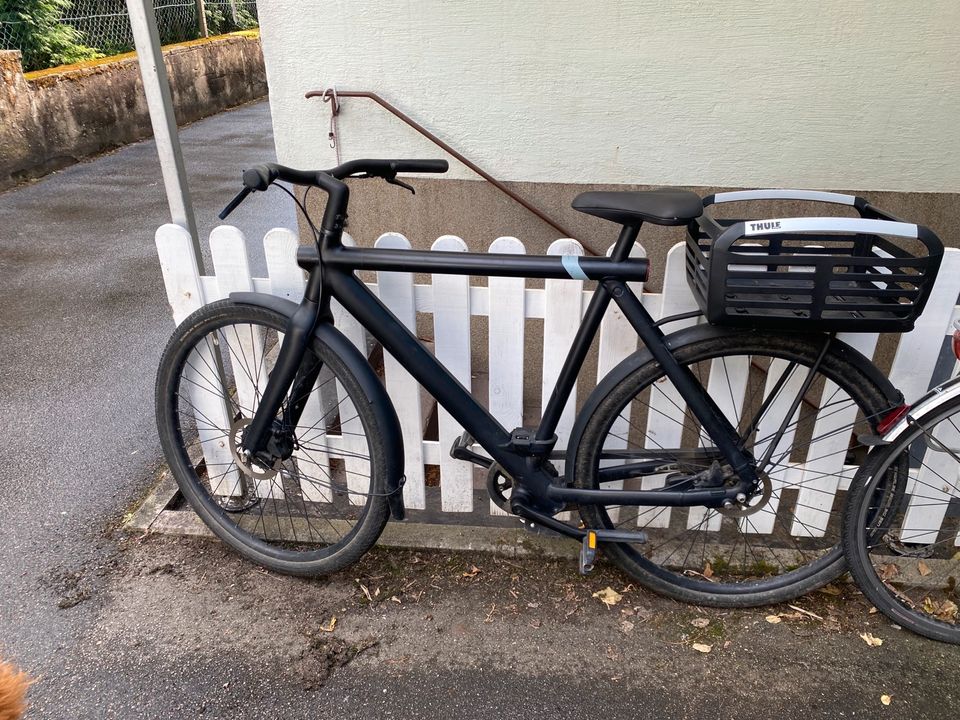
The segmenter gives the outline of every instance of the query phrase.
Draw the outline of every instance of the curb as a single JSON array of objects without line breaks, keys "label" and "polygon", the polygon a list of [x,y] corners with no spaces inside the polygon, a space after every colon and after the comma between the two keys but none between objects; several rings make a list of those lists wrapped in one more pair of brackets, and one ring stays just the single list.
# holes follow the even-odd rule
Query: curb
[{"label": "curb", "polygon": [[[508,557],[533,556],[564,558],[575,558],[577,549],[576,543],[558,536],[541,534],[521,528],[508,528],[473,525],[456,525],[389,521],[377,543],[381,547],[426,549],[491,553]],[[215,538],[213,534],[193,511],[183,502],[175,482],[168,473],[164,473],[162,480],[122,525],[126,530],[171,535]]]}]

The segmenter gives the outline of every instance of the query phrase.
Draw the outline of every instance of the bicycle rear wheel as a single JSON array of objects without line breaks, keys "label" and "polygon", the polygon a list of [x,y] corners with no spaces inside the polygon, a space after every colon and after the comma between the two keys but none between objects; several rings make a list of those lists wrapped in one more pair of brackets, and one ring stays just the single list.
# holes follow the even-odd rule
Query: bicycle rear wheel
[{"label": "bicycle rear wheel", "polygon": [[287,395],[270,430],[278,459],[270,468],[246,460],[238,450],[244,429],[250,423],[275,363],[288,319],[273,311],[226,301],[209,304],[191,315],[177,328],[163,355],[157,377],[156,394],[157,421],[162,447],[184,497],[204,522],[224,542],[245,557],[278,572],[302,575],[329,574],[354,562],[375,543],[389,517],[384,490],[384,454],[382,438],[368,398],[346,363],[330,348],[314,337],[303,364],[320,363],[320,370],[298,424],[294,427],[288,411],[295,399]]},{"label": "bicycle rear wheel", "polygon": [[[944,642],[960,643],[960,485],[960,397],[912,419],[910,429],[893,443],[873,450],[853,481],[843,522],[843,543],[852,575],[866,597],[893,621],[921,635]],[[889,477],[909,465],[910,478],[906,483],[891,483]]]},{"label": "bicycle rear wheel", "polygon": [[[689,369],[739,431],[742,445],[758,459],[771,456],[761,475],[766,488],[741,506],[727,509],[583,505],[578,510],[586,527],[643,529],[649,537],[647,544],[604,544],[604,552],[629,575],[652,590],[686,602],[725,607],[745,607],[788,600],[837,578],[845,568],[839,541],[844,478],[859,461],[857,434],[867,432],[890,407],[891,388],[849,360],[849,348],[835,342],[817,366],[827,336],[786,336],[732,330],[728,333],[688,341],[672,352]],[[646,351],[637,355],[632,368],[592,407],[576,454],[574,485],[582,488],[683,489],[673,484],[724,461],[661,368]],[[618,469],[654,456],[662,462],[662,468],[631,477]],[[775,448],[771,446],[781,427],[786,428]],[[787,418],[796,399],[800,407]]]}]

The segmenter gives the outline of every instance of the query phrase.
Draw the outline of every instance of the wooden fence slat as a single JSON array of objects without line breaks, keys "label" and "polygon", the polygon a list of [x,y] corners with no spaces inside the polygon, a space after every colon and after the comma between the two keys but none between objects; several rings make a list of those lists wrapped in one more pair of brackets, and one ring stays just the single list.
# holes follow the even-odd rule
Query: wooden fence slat
[{"label": "wooden fence slat", "polygon": [[949,248],[945,250],[937,279],[926,306],[913,331],[902,336],[892,365],[889,377],[894,386],[901,390],[907,403],[912,403],[928,390],[942,347],[944,335],[949,333],[960,293],[960,249]]},{"label": "wooden fence slat", "polygon": [[[224,401],[222,387],[218,379],[201,377],[199,371],[188,366],[183,375],[189,389],[189,399],[182,398],[190,404],[195,416],[198,434],[213,494],[220,496],[232,496],[240,494],[240,479],[224,433],[230,430],[230,416]],[[183,227],[166,223],[157,230],[155,240],[168,298],[175,323],[179,324],[205,302],[191,236]],[[199,358],[198,366],[216,367],[211,346],[198,349]],[[210,386],[216,379],[217,387]]]},{"label": "wooden fence slat", "polygon": [[[646,435],[644,441],[645,449],[680,448],[681,442],[686,406],[673,384],[669,382],[654,385],[651,390],[647,415]],[[697,310],[696,302],[687,284],[685,270],[685,247],[679,243],[668,252],[659,307],[652,313],[655,319]],[[638,524],[643,527],[658,528],[669,527],[672,510],[668,507],[655,506],[639,511]],[[641,487],[647,490],[663,487],[666,475],[651,475],[642,480]],[[696,324],[696,318],[676,322],[665,327],[664,332],[669,333]]]},{"label": "wooden fence slat", "polygon": [[[837,398],[838,386],[831,381],[826,381],[821,397],[821,405],[812,434],[813,439],[807,450],[791,530],[792,535],[803,537],[823,537],[828,527],[836,495],[839,490],[852,428],[857,419],[858,409],[846,393]],[[869,358],[873,356],[879,336],[874,333],[842,333],[836,336]],[[829,407],[834,403],[841,403],[845,400],[849,401],[847,405]]]},{"label": "wooden fence slat", "polygon": [[[723,414],[730,420],[734,427],[738,427],[745,403],[750,371],[750,356],[735,356],[728,358],[720,358],[712,360],[707,383],[707,392],[712,397]],[[693,506],[688,509],[687,527],[691,529],[696,528],[709,532],[716,532],[720,530],[723,516],[715,511],[710,511],[706,508]],[[699,446],[704,448],[708,440],[701,435]]]},{"label": "wooden fence slat", "polygon": [[[605,314],[600,326],[597,368],[597,380],[598,384],[619,363],[637,350],[638,336],[616,303],[611,302]],[[611,426],[604,448],[611,450],[625,450],[629,446],[632,404],[627,410],[626,416],[618,416]],[[629,257],[640,258],[646,257],[645,249],[639,244],[634,244]],[[638,297],[642,297],[643,289],[643,282],[633,282],[628,285]],[[607,509],[613,523],[619,522],[620,506]],[[603,488],[622,489],[624,485],[623,480],[604,484]],[[600,467],[608,467],[623,463],[623,461],[603,461]],[[606,255],[610,256],[617,243],[608,248]]]},{"label": "wooden fence slat", "polygon": [[[432,280],[434,296],[434,341],[437,360],[469,391],[471,387],[471,329],[469,276],[435,274]],[[441,507],[445,512],[468,512],[473,510],[473,465],[450,457],[448,451],[441,454]],[[443,407],[438,407],[438,421],[440,448],[449,448],[464,430]],[[456,236],[446,235],[437,239],[432,245],[432,250],[450,252],[467,252],[466,242]]]},{"label": "wooden fence slat", "polygon": [[[908,481],[907,491],[910,497],[900,532],[900,540],[905,543],[931,544],[938,540],[938,532],[946,515],[947,505],[953,497],[960,495],[960,469],[950,453],[934,450],[928,442],[922,464],[915,478]],[[933,439],[955,452],[960,448],[960,430],[952,423],[940,422],[933,431]],[[960,371],[960,361],[953,365],[953,377]],[[957,533],[955,544],[960,545],[960,532]]]},{"label": "wooden fence slat", "polygon": [[[264,364],[264,333],[262,328],[254,328],[251,324],[249,334],[234,326],[232,334],[225,329],[223,335],[227,345],[236,389],[236,399],[245,417],[252,418],[258,407],[260,398],[266,386],[267,374]],[[212,231],[209,239],[219,296],[225,298],[232,292],[251,292],[253,288],[245,237],[240,230],[232,226],[218,226]],[[282,483],[279,475],[272,478],[255,480],[257,495],[262,498],[274,499],[283,497]]]},{"label": "wooden fence slat", "polygon": [[[488,348],[489,386],[489,411],[508,431],[523,425],[523,388],[525,319],[524,314],[525,278],[490,277],[488,281],[489,315]],[[499,237],[490,246],[488,252],[495,254],[525,254],[525,248],[519,240],[512,237]],[[507,514],[490,500],[490,514],[503,516]]]},{"label": "wooden fence slat", "polygon": [[[547,279],[544,283],[545,313],[543,331],[541,410],[545,409],[553,393],[554,387],[577,331],[582,314],[583,280],[569,280]],[[563,409],[555,432],[558,438],[557,448],[566,448],[575,418],[577,387],[576,382]],[[583,247],[574,239],[558,239],[548,247],[547,256],[583,256]],[[564,474],[565,461],[554,461],[561,478]],[[558,519],[567,520],[572,516],[567,510],[557,515]]]},{"label": "wooden fence slat", "polygon": [[[386,387],[396,409],[403,437],[406,480],[403,491],[406,507],[413,509],[425,509],[425,485],[423,451],[423,422],[420,386],[392,355],[384,351],[384,370]],[[412,273],[377,272],[377,290],[380,300],[385,303],[408,329],[416,333],[416,314]],[[396,233],[387,233],[380,236],[375,243],[375,248],[388,249],[410,249],[411,245],[403,235]]]},{"label": "wooden fence slat", "polygon": [[[300,447],[294,451],[300,476],[299,485],[302,497],[309,502],[332,502],[332,476],[326,444],[331,440],[327,431],[327,416],[321,403],[320,378],[308,398],[296,430],[297,437],[310,439],[311,448]],[[305,290],[305,276],[303,271],[296,263],[296,253],[299,243],[297,233],[285,228],[268,230],[263,242],[271,294],[299,303]]]},{"label": "wooden fence slat", "polygon": [[[903,543],[926,545],[937,542],[940,528],[946,514],[948,502],[957,494],[956,486],[960,479],[960,471],[954,458],[947,452],[936,452],[927,447],[922,465],[912,486],[910,498],[899,535],[900,539]],[[947,446],[953,448],[960,447],[955,431],[952,438],[947,438]]]},{"label": "wooden fence slat", "polygon": [[[336,392],[335,398],[327,387],[321,396],[325,414],[331,414],[330,404],[335,402],[338,410],[338,423],[341,433],[347,488],[358,492],[349,494],[350,501],[357,505],[365,504],[366,498],[361,494],[370,491],[370,474],[369,447],[361,420],[352,400],[338,380],[335,384]],[[366,332],[362,325],[346,311],[338,301],[331,301],[331,308],[336,328],[357,347],[365,358],[369,356],[366,339]],[[356,243],[348,233],[342,233],[342,244],[352,248]]]},{"label": "wooden fence slat", "polygon": [[[729,358],[719,358],[712,361],[708,372],[707,391],[727,418],[737,428],[745,405],[750,373],[751,358],[747,356],[736,356]],[[715,511],[710,511],[706,508],[695,506],[688,508],[687,529],[698,529],[709,532],[718,532],[721,528],[723,516]],[[730,270],[752,270],[752,266],[747,266],[732,264]],[[701,435],[699,446],[705,447],[709,439]],[[745,243],[741,247],[757,246],[757,243]]]},{"label": "wooden fence slat", "polygon": [[[770,362],[762,398],[768,398],[786,372],[790,375],[758,424],[756,436],[759,440],[752,449],[757,460],[763,458],[805,380],[807,369],[799,365],[792,368],[787,360],[775,359]],[[789,450],[792,446],[800,409],[798,408],[790,419],[788,425],[776,445],[766,470],[772,485],[772,493],[767,505],[755,514],[738,519],[741,529],[744,533],[767,534],[773,531],[778,517],[780,498],[783,486],[788,483],[789,465]]]}]

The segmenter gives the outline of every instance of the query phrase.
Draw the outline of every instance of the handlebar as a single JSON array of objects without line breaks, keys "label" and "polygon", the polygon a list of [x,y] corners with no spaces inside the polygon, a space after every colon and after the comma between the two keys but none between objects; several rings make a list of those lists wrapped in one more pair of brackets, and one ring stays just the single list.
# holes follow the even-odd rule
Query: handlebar
[{"label": "handlebar", "polygon": [[245,171],[242,176],[244,188],[224,209],[218,216],[222,221],[253,191],[264,191],[275,181],[280,180],[294,184],[318,187],[330,193],[342,186],[341,180],[351,177],[366,178],[380,177],[389,182],[413,190],[409,186],[396,180],[396,175],[400,173],[445,173],[449,168],[449,163],[445,160],[362,159],[349,161],[331,169],[318,171],[300,170],[272,163],[258,165]]},{"label": "handlebar", "polygon": [[445,173],[449,167],[447,160],[408,160],[362,159],[346,162],[332,169],[317,171],[299,170],[273,163],[269,163],[256,166],[243,173],[243,182],[245,187],[251,190],[266,190],[271,183],[278,180],[300,185],[310,185],[323,187],[323,175],[339,180],[351,177],[393,177],[400,173]]}]

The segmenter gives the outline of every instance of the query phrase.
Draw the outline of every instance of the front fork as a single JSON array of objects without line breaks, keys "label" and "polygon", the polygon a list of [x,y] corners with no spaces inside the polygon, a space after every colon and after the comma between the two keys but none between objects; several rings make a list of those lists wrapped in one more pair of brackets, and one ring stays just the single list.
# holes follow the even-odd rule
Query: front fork
[{"label": "front fork", "polygon": [[283,425],[288,429],[296,428],[323,365],[314,355],[307,356],[307,351],[318,322],[332,322],[329,294],[321,291],[322,283],[322,272],[320,264],[315,264],[311,269],[304,298],[287,326],[275,366],[268,378],[267,385],[251,422],[244,431],[240,449],[246,458],[256,458],[266,451],[273,429],[274,421],[288,394],[291,399],[284,412]]}]

